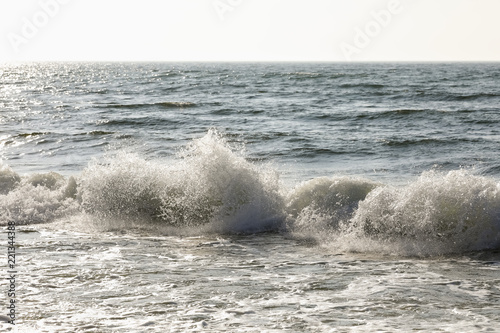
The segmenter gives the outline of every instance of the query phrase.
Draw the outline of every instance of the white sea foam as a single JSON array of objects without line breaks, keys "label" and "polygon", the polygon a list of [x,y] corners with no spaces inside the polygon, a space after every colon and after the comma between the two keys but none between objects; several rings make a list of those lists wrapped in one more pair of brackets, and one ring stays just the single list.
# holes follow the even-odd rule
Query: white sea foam
[{"label": "white sea foam", "polygon": [[42,174],[36,174],[29,176],[21,176],[12,171],[8,166],[2,165],[0,169],[0,223],[14,222],[17,224],[26,224],[50,222],[56,219],[68,216],[74,214],[79,211],[79,206],[74,198],[76,193],[76,184],[74,178],[65,179],[63,176],[53,172]]},{"label": "white sea foam", "polygon": [[[299,193],[309,193],[302,202],[312,201],[302,209],[291,230],[298,235],[316,239],[323,245],[342,251],[378,252],[409,255],[431,255],[497,248],[500,246],[500,185],[493,179],[475,175],[465,170],[457,170],[446,173],[432,171],[423,173],[417,180],[405,186],[378,186],[368,181],[341,179],[334,180],[318,179],[305,184],[299,189]],[[349,191],[338,193],[330,183],[347,183]]]},{"label": "white sea foam", "polygon": [[421,253],[435,253],[458,252],[495,248],[500,245],[500,183],[490,178],[474,175],[465,170],[457,170],[444,173],[432,171],[423,173],[418,180],[403,187],[395,187],[387,186],[378,188],[371,192],[364,201],[360,202],[359,207],[346,229],[357,235],[362,235],[384,243],[396,243],[400,249],[398,252]]},{"label": "white sea foam", "polygon": [[230,150],[225,140],[216,131],[211,131],[205,136],[192,142],[179,154],[180,160],[169,165],[165,165],[158,161],[148,161],[134,154],[121,153],[104,161],[94,161],[82,174],[79,180],[79,197],[85,211],[103,218],[140,219],[159,221],[178,227],[189,227],[210,224],[212,229],[221,232],[252,232],[268,230],[274,230],[283,218],[283,202],[277,175],[274,171],[251,164],[238,154]]}]

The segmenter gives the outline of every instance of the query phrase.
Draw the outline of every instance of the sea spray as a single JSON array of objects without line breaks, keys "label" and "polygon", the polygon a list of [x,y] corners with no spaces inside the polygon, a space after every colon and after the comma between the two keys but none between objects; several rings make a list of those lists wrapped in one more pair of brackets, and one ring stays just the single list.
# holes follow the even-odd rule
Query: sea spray
[{"label": "sea spray", "polygon": [[190,143],[179,154],[179,159],[167,165],[158,161],[148,161],[134,154],[120,153],[103,161],[94,161],[84,171],[79,181],[79,194],[84,210],[101,218],[138,219],[160,221],[173,226],[188,227],[209,224],[218,232],[252,232],[277,229],[283,219],[283,201],[278,177],[274,171],[251,164],[244,157],[230,149],[225,139],[216,130],[210,130],[205,136]]}]

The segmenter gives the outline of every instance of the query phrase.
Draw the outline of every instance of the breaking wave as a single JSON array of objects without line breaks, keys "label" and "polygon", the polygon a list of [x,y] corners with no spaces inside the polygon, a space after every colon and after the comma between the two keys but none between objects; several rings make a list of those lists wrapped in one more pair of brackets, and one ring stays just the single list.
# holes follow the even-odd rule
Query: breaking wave
[{"label": "breaking wave", "polygon": [[285,232],[299,239],[306,239],[336,251],[351,251],[389,253],[401,255],[434,255],[500,248],[500,183],[495,179],[477,175],[465,170],[457,170],[446,173],[434,171],[425,172],[415,181],[403,186],[396,187],[354,177],[322,177],[313,179],[288,189],[281,183],[278,173],[270,165],[257,165],[246,160],[243,147],[232,147],[216,130],[210,130],[204,137],[194,140],[180,151],[174,161],[148,160],[136,154],[123,152],[92,161],[78,176],[64,177],[54,172],[21,176],[5,164],[0,164],[0,222],[4,225],[11,220],[20,225],[68,220],[76,216],[85,216],[95,224],[105,227],[111,225],[109,221],[119,221],[112,226],[124,228],[131,225],[160,226],[192,233],[230,233]]},{"label": "breaking wave", "polygon": [[[322,245],[345,251],[368,252],[378,252],[421,256],[472,251],[488,249],[498,249],[500,245],[500,183],[490,178],[474,175],[465,170],[457,170],[444,173],[433,171],[425,172],[414,182],[402,187],[398,187],[375,184],[368,180],[344,178],[332,179],[327,190],[321,184],[317,189],[327,195],[321,195],[301,211],[294,223],[293,233],[318,240]],[[338,191],[339,183],[342,190]],[[306,182],[305,187],[311,185]]]},{"label": "breaking wave", "polygon": [[79,210],[78,202],[75,200],[77,188],[76,182],[73,177],[66,179],[62,176],[54,172],[42,174],[35,174],[22,177],[16,173],[8,166],[4,164],[0,164],[0,222],[4,225],[8,222],[14,222],[18,225],[48,222],[74,214]]},{"label": "breaking wave", "polygon": [[280,192],[279,179],[277,173],[268,168],[256,166],[246,161],[244,157],[232,151],[225,140],[216,131],[210,131],[206,136],[191,143],[180,153],[178,162],[170,165],[165,165],[158,161],[148,161],[136,155],[123,153],[104,161],[94,161],[81,175],[78,184],[78,196],[84,211],[103,218],[136,219],[145,219],[180,227],[191,227],[209,224],[218,232],[252,232],[275,230],[283,219],[283,197]]}]

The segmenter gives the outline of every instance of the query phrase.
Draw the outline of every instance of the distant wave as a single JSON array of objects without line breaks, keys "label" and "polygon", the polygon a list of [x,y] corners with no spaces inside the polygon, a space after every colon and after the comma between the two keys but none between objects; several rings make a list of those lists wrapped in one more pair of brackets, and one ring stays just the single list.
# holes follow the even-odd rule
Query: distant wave
[{"label": "distant wave", "polygon": [[427,145],[434,146],[439,145],[458,144],[474,142],[481,142],[481,139],[459,138],[406,138],[400,139],[382,140],[383,144],[388,146],[397,147],[405,147],[421,145]]},{"label": "distant wave", "polygon": [[95,131],[83,132],[75,134],[73,135],[76,136],[102,136],[115,134],[115,132],[105,131],[93,130]]},{"label": "distant wave", "polygon": [[198,106],[194,103],[190,102],[158,102],[154,103],[144,103],[122,104],[106,104],[100,107],[109,108],[116,108],[133,109],[137,109],[146,107],[150,107],[173,108],[187,108],[194,107]]},{"label": "distant wave", "polygon": [[[164,118],[148,116],[143,116],[141,117],[128,117],[109,119],[105,120],[100,123],[101,126],[118,126],[116,127],[125,126],[155,126],[169,124],[174,124],[179,123],[179,120],[175,120]],[[105,133],[109,132],[100,131],[98,132]],[[91,132],[92,135],[98,135]]]},{"label": "distant wave", "polygon": [[474,94],[452,94],[448,95],[448,99],[456,100],[461,101],[465,101],[481,99],[498,98],[500,97],[500,94],[490,93],[478,93]]},{"label": "distant wave", "polygon": [[89,132],[78,134],[76,135],[90,135],[94,136],[109,135],[116,133],[114,132],[104,131],[100,131],[94,130]]},{"label": "distant wave", "polygon": [[485,100],[494,99],[498,100],[500,98],[500,94],[494,93],[485,92],[475,93],[460,93],[451,91],[443,90],[433,90],[421,89],[417,89],[413,91],[416,97],[420,98],[424,98],[430,101],[455,101],[459,102],[470,101]]},{"label": "distant wave", "polygon": [[478,113],[478,119],[470,117],[462,121],[481,124],[489,124],[497,121],[494,119],[490,120],[488,119],[484,119],[484,110],[479,111],[468,109],[462,109],[450,111],[451,110],[431,109],[422,109],[416,108],[414,109],[393,109],[378,111],[360,111],[354,114],[335,112],[308,114],[302,116],[307,119],[308,118],[320,119],[332,121],[342,121],[355,119],[356,120],[390,120],[395,119],[399,120],[404,119],[428,119],[428,117],[440,117],[451,116],[461,114],[465,114]]},{"label": "distant wave", "polygon": [[22,133],[5,137],[1,139],[0,140],[0,144],[8,145],[16,143],[18,140],[15,139],[19,139],[22,141],[33,141],[38,140],[36,144],[41,144],[51,142],[50,140],[45,139],[41,139],[41,137],[45,137],[54,133],[46,132],[28,132],[26,133]]},{"label": "distant wave", "polygon": [[385,87],[386,86],[382,84],[372,83],[362,82],[364,83],[346,83],[339,85],[339,87],[344,88],[363,88],[380,89]]},{"label": "distant wave", "polygon": [[270,167],[251,163],[245,157],[243,150],[232,149],[223,136],[211,129],[205,136],[190,143],[180,152],[177,160],[169,164],[143,158],[138,155],[124,152],[90,162],[80,175],[66,178],[54,172],[28,175],[19,175],[6,164],[0,164],[0,224],[14,221],[20,225],[55,221],[83,214],[99,225],[106,226],[109,221],[121,221],[120,226],[126,229],[128,222],[148,228],[162,226],[192,233],[229,233],[284,232],[298,238],[314,240],[319,246],[333,247],[340,251],[380,252],[401,255],[434,255],[500,248],[500,183],[492,178],[475,175],[465,169],[446,172],[426,171],[415,181],[403,186],[396,187],[357,177],[320,177],[297,185],[291,190],[283,186],[276,171]]},{"label": "distant wave", "polygon": [[344,77],[353,78],[364,78],[369,76],[369,74],[365,72],[355,72],[348,71],[344,72],[334,72],[336,73],[320,72],[266,72],[262,74],[262,78],[281,78],[294,79],[299,81],[303,80],[312,79],[329,79],[327,80],[346,78]]},{"label": "distant wave", "polygon": [[395,110],[390,110],[385,112],[381,112],[381,114],[388,115],[396,114],[399,115],[408,115],[425,113],[434,112],[439,112],[439,111],[428,109],[393,109]]},{"label": "distant wave", "polygon": [[267,72],[262,75],[262,77],[267,78],[277,77],[290,78],[303,79],[312,78],[316,78],[314,79],[320,78],[324,76],[322,73],[312,72]]},{"label": "distant wave", "polygon": [[45,132],[29,132],[27,133],[21,133],[14,136],[15,137],[27,137],[38,136],[50,134],[51,133]]}]

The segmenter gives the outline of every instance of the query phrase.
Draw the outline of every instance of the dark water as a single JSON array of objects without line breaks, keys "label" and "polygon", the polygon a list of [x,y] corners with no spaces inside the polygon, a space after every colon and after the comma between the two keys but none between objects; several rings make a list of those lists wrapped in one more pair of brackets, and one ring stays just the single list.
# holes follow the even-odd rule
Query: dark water
[{"label": "dark water", "polygon": [[500,182],[500,63],[399,64],[359,64],[311,63],[268,64],[128,63],[31,63],[0,66],[0,224],[15,223],[18,229],[19,258],[19,323],[26,332],[261,331],[389,331],[408,330],[495,331],[499,318]]}]

